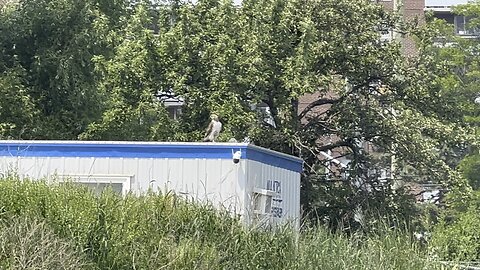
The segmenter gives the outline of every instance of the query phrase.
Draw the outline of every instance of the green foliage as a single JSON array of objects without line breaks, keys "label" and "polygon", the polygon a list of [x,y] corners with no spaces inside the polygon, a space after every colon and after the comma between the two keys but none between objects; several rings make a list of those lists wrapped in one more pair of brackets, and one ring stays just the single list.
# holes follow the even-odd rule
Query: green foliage
[{"label": "green foliage", "polygon": [[[34,1],[22,1],[13,8],[1,11],[0,29],[3,29],[0,35],[1,59],[0,72],[8,74],[20,70],[16,75],[19,79],[10,81],[21,83],[21,92],[33,105],[39,116],[34,119],[34,126],[25,125],[20,116],[15,123],[18,128],[28,130],[21,138],[38,138],[73,139],[85,128],[87,124],[97,117],[100,100],[95,85],[94,66],[91,60],[93,55],[103,52],[105,48],[97,40],[93,26],[99,15],[92,1],[54,1],[36,0]],[[12,91],[11,95],[15,95],[16,88],[8,87],[2,91]],[[13,110],[18,108],[15,102],[8,107]]]},{"label": "green foliage", "polygon": [[468,156],[463,159],[459,165],[459,169],[462,173],[465,178],[469,181],[471,187],[475,190],[479,190],[480,188],[480,155],[478,154],[474,154]]},{"label": "green foliage", "polygon": [[184,133],[192,140],[199,140],[200,136],[195,132],[205,128],[208,122],[209,114],[216,113],[224,124],[224,133],[227,140],[232,137],[240,139],[246,136],[252,127],[256,126],[255,112],[251,111],[250,106],[255,105],[258,100],[252,101],[251,90],[241,82],[242,76],[242,45],[241,32],[245,30],[241,26],[240,9],[235,8],[231,1],[217,1],[205,0],[193,5],[182,5],[177,11],[173,25],[169,25],[167,29],[160,29],[159,38],[161,51],[165,56],[166,79],[169,85],[165,92],[171,91],[175,94],[183,97],[186,101],[179,132]]},{"label": "green foliage", "polygon": [[25,87],[22,83],[22,71],[20,67],[19,70],[9,70],[0,75],[0,96],[2,96],[0,103],[0,118],[2,121],[0,124],[0,137],[3,139],[19,139],[34,136],[36,132],[35,121],[38,116],[38,112],[31,98],[28,94]]},{"label": "green foliage", "polygon": [[416,223],[419,219],[419,212],[413,201],[412,196],[408,191],[402,188],[391,190],[387,187],[382,187],[379,183],[376,189],[368,191],[360,190],[356,187],[334,181],[322,181],[320,185],[310,188],[310,193],[303,194],[309,196],[318,196],[318,198],[303,198],[316,203],[313,205],[315,210],[307,214],[311,220],[318,220],[327,225],[331,228],[350,233],[361,230],[367,232],[387,224],[393,227],[399,226],[407,224],[409,228],[415,228]]},{"label": "green foliage", "polygon": [[[360,203],[363,210],[378,205],[383,212],[382,203],[375,203],[383,194],[386,204],[390,199],[399,209],[408,208],[400,205],[404,196],[397,196],[390,187],[394,184],[392,178],[379,187],[377,177],[371,177],[371,171],[384,169],[389,166],[377,161],[358,145],[370,145],[373,149],[394,154],[397,167],[392,174],[399,178],[408,177],[400,173],[408,166],[416,173],[407,180],[441,182],[449,187],[455,186],[463,192],[464,184],[458,174],[453,171],[447,159],[437,150],[452,147],[463,147],[473,136],[461,121],[463,116],[451,99],[464,100],[464,96],[453,93],[443,94],[431,83],[442,76],[431,75],[433,61],[423,54],[408,60],[402,55],[399,42],[381,43],[378,29],[407,31],[395,15],[365,1],[310,1],[263,1],[243,1],[241,7],[234,9],[228,1],[200,1],[195,5],[181,5],[176,11],[175,20],[159,34],[161,52],[167,56],[166,78],[171,84],[171,90],[186,99],[185,113],[180,123],[181,132],[191,134],[184,137],[198,139],[197,131],[206,125],[208,114],[214,112],[219,113],[226,128],[225,134],[240,139],[247,135],[257,144],[302,157],[306,164],[305,176],[302,180],[302,187],[307,199],[302,202],[305,210],[331,218],[317,208],[321,202],[318,190],[325,190],[342,200],[334,190],[323,187],[323,176],[329,164],[321,158],[324,151],[333,151],[352,161],[348,169],[349,176],[340,189],[352,191],[344,194],[354,205]],[[260,105],[267,107],[276,125],[268,124],[252,107]],[[341,179],[340,169],[329,172],[335,181]],[[346,219],[352,216],[352,207],[346,207],[343,212]],[[312,93],[313,100],[307,102],[300,97]],[[364,191],[379,188],[378,196]],[[363,191],[354,181],[363,181]]]},{"label": "green foliage", "polygon": [[[480,105],[476,100],[480,92],[478,85],[479,71],[478,39],[463,38],[454,35],[453,27],[442,20],[431,18],[428,23],[422,35],[424,41],[420,43],[423,64],[429,69],[428,78],[431,82],[431,88],[437,95],[445,97],[448,102],[441,104],[434,105],[445,112],[439,114],[442,119],[457,122],[457,126],[461,126],[468,131],[469,138],[463,142],[449,143],[446,138],[439,147],[442,157],[449,166],[457,168],[464,180],[463,187],[452,187],[447,195],[447,208],[442,211],[437,225],[433,226],[432,239],[431,238],[432,252],[444,260],[458,260],[463,261],[478,260],[480,254],[478,225],[479,221],[478,205],[479,199],[477,191],[469,192],[470,187],[478,191],[480,170],[477,169],[480,162],[478,155],[478,136]],[[466,28],[478,28],[479,4],[477,0],[465,5],[460,5],[453,10],[456,15],[469,16],[473,18]],[[463,134],[457,134],[458,138]]]},{"label": "green foliage", "polygon": [[112,140],[173,140],[174,136],[172,121],[169,120],[166,110],[155,97],[163,81],[162,74],[161,58],[157,50],[157,45],[154,37],[150,30],[146,28],[150,23],[145,5],[137,5],[133,15],[128,18],[124,31],[115,32],[113,54],[110,60],[101,56],[94,58],[97,70],[100,72],[101,76],[98,82],[99,91],[105,95],[104,109],[101,120],[89,124],[87,130],[80,135],[80,139]]},{"label": "green foliage", "polygon": [[480,221],[480,212],[478,206],[479,195],[475,196],[478,202],[474,204],[465,211],[460,212],[456,212],[452,215],[447,215],[435,228],[432,233],[431,245],[432,253],[444,260],[461,261],[478,261],[480,258],[480,229],[478,225]]},{"label": "green foliage", "polygon": [[[42,265],[58,265],[60,258],[67,270],[72,265],[85,269],[279,269],[423,269],[441,269],[438,265],[427,261],[423,250],[402,231],[385,229],[368,235],[354,235],[350,237],[330,233],[323,227],[307,229],[299,233],[286,227],[264,231],[247,228],[229,214],[213,210],[210,206],[195,204],[172,194],[161,195],[150,193],[139,196],[128,195],[123,197],[108,190],[97,196],[87,189],[71,184],[65,184],[49,186],[44,182],[19,181],[14,176],[0,181],[0,233],[5,233],[7,229],[16,231],[0,239],[0,253],[0,266],[12,270],[22,259],[31,260],[33,268]],[[14,254],[30,244],[36,252],[13,258]],[[31,232],[29,240],[22,232]],[[38,254],[51,254],[44,257]]]},{"label": "green foliage", "polygon": [[[458,165],[459,159],[463,158],[465,154],[472,150],[471,146],[478,145],[478,138],[474,129],[479,127],[477,118],[480,114],[480,104],[475,101],[480,91],[478,87],[479,68],[478,63],[479,58],[477,53],[478,41],[475,39],[464,38],[453,35],[453,26],[449,25],[443,20],[432,18],[429,22],[421,35],[424,38],[420,45],[422,55],[423,65],[429,69],[428,78],[431,82],[431,90],[436,92],[432,94],[444,97],[445,104],[431,104],[434,106],[438,106],[438,110],[444,110],[438,115],[444,120],[455,121],[460,126],[466,127],[470,137],[465,144],[448,145],[454,151],[447,153],[447,157],[450,161],[449,165],[454,166]],[[459,15],[466,15],[471,16],[478,4],[461,5],[454,10]]]},{"label": "green foliage", "polygon": [[[437,22],[423,30],[406,28],[399,17],[366,0],[328,0],[307,2],[298,0],[245,0],[239,8],[231,1],[201,0],[193,4],[182,1],[20,0],[18,4],[0,10],[0,91],[6,100],[0,102],[0,134],[3,138],[50,139],[199,141],[212,113],[218,114],[223,124],[222,141],[248,138],[256,144],[301,157],[306,163],[302,186],[304,211],[332,220],[351,219],[358,204],[363,212],[381,212],[381,216],[388,216],[391,210],[409,220],[410,203],[402,193],[390,188],[395,184],[392,177],[379,184],[379,174],[371,172],[392,169],[391,175],[404,180],[441,182],[461,194],[468,194],[468,186],[453,168],[468,150],[470,142],[478,141],[472,130],[473,123],[478,123],[478,106],[471,101],[477,93],[477,54],[474,40],[459,41],[453,45],[439,49],[433,37],[446,27]],[[405,59],[399,42],[380,42],[380,29],[418,34],[419,56]],[[329,188],[324,176],[332,163],[322,158],[324,151],[331,151],[351,161],[346,171],[334,169],[328,172],[330,178],[340,183],[341,175],[348,175],[338,188]],[[185,102],[180,119],[170,120],[161,99],[179,95]],[[394,159],[395,167],[363,150],[367,146]],[[324,208],[320,194],[336,198]],[[267,121],[260,107],[267,108],[274,123]],[[406,176],[406,167],[415,173]],[[309,94],[313,100],[302,99]]]}]

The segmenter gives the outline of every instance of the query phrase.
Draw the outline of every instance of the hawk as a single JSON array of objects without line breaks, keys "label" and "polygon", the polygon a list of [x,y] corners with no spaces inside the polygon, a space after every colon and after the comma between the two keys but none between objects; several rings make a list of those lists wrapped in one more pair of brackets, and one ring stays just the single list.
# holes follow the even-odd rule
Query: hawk
[{"label": "hawk", "polygon": [[203,140],[205,142],[215,142],[215,141],[219,135],[222,129],[222,124],[219,120],[218,116],[214,114],[212,114],[210,118],[211,118],[211,121],[208,126],[206,131],[205,136]]}]

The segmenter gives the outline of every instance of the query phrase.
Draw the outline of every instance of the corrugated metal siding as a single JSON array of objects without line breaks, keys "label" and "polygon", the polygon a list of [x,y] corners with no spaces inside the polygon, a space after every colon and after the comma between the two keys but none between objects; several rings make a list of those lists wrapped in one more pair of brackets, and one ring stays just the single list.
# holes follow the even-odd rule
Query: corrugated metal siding
[{"label": "corrugated metal siding", "polygon": [[[231,157],[232,150],[231,145],[201,145],[193,144],[194,150],[188,148],[186,144],[173,145],[175,144],[133,143],[128,142],[116,143],[99,143],[87,142],[84,149],[81,142],[58,142],[12,141],[1,141],[0,169],[3,174],[9,171],[17,173],[22,177],[39,179],[56,175],[60,177],[69,176],[84,180],[103,181],[116,180],[128,185],[128,190],[137,194],[146,192],[149,188],[163,192],[173,191],[186,197],[210,203],[219,208],[224,208],[243,216],[246,223],[251,223],[252,213],[252,195],[254,188],[275,189],[278,193],[272,206],[281,209],[281,213],[277,212],[278,218],[272,215],[271,223],[281,223],[293,219],[298,227],[300,215],[300,172],[301,162],[296,158],[254,146],[238,145],[246,153],[238,164],[233,163]],[[155,147],[154,152],[149,146]]]},{"label": "corrugated metal siding", "polygon": [[162,159],[148,158],[103,158],[83,157],[79,158],[65,157],[2,157],[1,168],[2,172],[11,171],[17,173],[22,177],[37,179],[45,178],[52,179],[59,176],[81,176],[85,178],[100,176],[104,178],[112,177],[130,177],[129,190],[137,194],[145,192],[150,188],[165,193],[171,191],[188,198],[211,203],[217,207],[226,209],[239,214],[243,214],[244,202],[244,184],[240,181],[244,180],[245,168],[244,163],[234,164],[231,160],[221,159],[172,159],[166,158]]},{"label": "corrugated metal siding", "polygon": [[[248,169],[246,181],[247,185],[245,200],[248,206],[247,211],[250,221],[253,217],[252,211],[252,196],[254,188],[258,188],[276,191],[277,195],[273,197],[272,210],[276,207],[276,211],[272,211],[272,216],[271,221],[275,224],[289,222],[293,222],[298,229],[300,222],[300,174],[292,171],[264,164],[256,161],[248,160],[247,163]],[[281,214],[279,211],[281,208]]]}]

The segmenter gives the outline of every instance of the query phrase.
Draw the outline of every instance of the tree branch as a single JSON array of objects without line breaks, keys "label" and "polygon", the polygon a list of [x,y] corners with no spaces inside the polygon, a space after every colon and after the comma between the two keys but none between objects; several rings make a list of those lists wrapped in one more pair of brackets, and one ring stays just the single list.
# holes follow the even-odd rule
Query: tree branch
[{"label": "tree branch", "polygon": [[348,143],[348,142],[341,140],[337,141],[337,142],[321,146],[317,146],[315,150],[319,151],[318,152],[322,151],[326,151],[334,149],[340,147],[347,147],[351,148],[351,144]]},{"label": "tree branch", "polygon": [[305,108],[302,111],[299,115],[298,118],[301,119],[307,115],[310,111],[316,107],[324,105],[337,103],[341,99],[319,99],[311,103]]}]

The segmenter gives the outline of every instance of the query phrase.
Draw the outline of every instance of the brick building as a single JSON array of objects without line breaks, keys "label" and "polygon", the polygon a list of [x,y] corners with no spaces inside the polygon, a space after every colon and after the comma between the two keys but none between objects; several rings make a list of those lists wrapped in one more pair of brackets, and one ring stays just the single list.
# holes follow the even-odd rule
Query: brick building
[{"label": "brick building", "polygon": [[[412,22],[416,23],[420,25],[424,24],[425,20],[424,12],[425,8],[425,0],[373,0],[377,3],[380,4],[389,10],[396,11],[400,13],[405,21]],[[413,39],[407,36],[403,36],[399,34],[392,34],[393,39],[401,40],[402,46],[403,51],[406,56],[414,55],[416,54],[415,43]]]},{"label": "brick building", "polygon": [[463,16],[452,14],[452,7],[456,5],[462,4],[466,4],[469,0],[425,0],[425,11],[431,11],[436,18],[443,19],[449,23],[454,25],[454,30],[456,35],[467,38],[476,37],[480,36],[480,30],[476,29],[468,28],[467,25],[471,18]]}]

